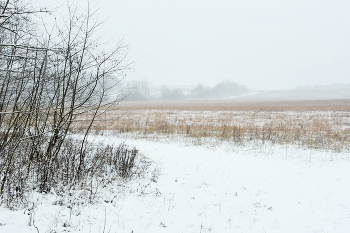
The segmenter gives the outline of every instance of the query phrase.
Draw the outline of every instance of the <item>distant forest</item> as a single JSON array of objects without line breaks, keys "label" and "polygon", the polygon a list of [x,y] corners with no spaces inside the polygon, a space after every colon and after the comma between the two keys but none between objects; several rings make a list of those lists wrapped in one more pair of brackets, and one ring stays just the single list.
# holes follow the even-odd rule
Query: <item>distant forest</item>
[{"label": "distant forest", "polygon": [[124,99],[130,101],[159,99],[164,100],[194,99],[217,98],[227,98],[239,95],[248,93],[249,89],[245,86],[231,80],[224,80],[217,84],[213,87],[205,86],[199,83],[194,89],[184,88],[174,88],[168,87],[164,85],[159,88],[150,88],[150,86],[146,80],[139,81],[132,81],[127,84],[124,89]]}]

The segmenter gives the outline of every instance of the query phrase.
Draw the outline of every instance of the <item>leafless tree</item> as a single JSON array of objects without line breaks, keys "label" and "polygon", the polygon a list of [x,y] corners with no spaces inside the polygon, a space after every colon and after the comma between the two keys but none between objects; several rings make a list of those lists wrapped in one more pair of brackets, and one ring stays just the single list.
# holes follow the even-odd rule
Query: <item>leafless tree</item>
[{"label": "leafless tree", "polygon": [[[57,178],[57,172],[62,166],[60,157],[66,141],[71,139],[70,135],[84,122],[85,127],[80,127],[83,138],[73,160],[73,168],[69,182],[73,183],[79,181],[86,170],[85,166],[86,154],[86,141],[94,123],[102,113],[118,102],[118,98],[114,99],[109,98],[109,92],[120,80],[128,66],[125,65],[126,49],[122,41],[118,41],[114,49],[103,52],[103,44],[96,33],[100,25],[95,16],[98,13],[89,7],[85,9],[68,6],[68,17],[60,24],[56,22],[52,28],[48,29],[43,25],[37,25],[32,17],[37,17],[41,13],[48,13],[45,9],[33,9],[20,0],[10,1],[0,1],[0,152],[0,195],[9,190],[20,190],[21,183],[27,182],[28,177],[36,177],[33,181],[38,183],[41,191],[47,191]],[[15,184],[9,181],[14,180],[19,181]]]}]

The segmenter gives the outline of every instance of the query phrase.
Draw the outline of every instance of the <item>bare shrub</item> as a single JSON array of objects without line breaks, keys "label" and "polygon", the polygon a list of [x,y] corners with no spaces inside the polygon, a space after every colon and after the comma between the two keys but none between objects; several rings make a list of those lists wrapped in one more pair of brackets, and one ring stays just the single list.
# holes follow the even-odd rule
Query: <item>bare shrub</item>
[{"label": "bare shrub", "polygon": [[[30,191],[33,190],[43,193],[54,191],[60,195],[64,195],[72,189],[76,189],[88,190],[90,202],[99,191],[96,187],[106,185],[118,179],[123,180],[128,180],[137,174],[144,173],[148,168],[147,162],[141,159],[139,152],[136,148],[129,149],[127,145],[123,143],[116,147],[104,144],[95,144],[84,142],[85,146],[84,155],[85,159],[83,165],[80,169],[80,147],[83,139],[76,139],[71,138],[63,143],[62,148],[53,162],[43,171],[43,167],[41,163],[33,162],[28,175],[28,167],[22,165],[27,161],[26,154],[19,154],[15,157],[11,167],[7,173],[8,176],[5,188],[2,196],[2,200],[8,208],[15,209],[27,206],[28,200],[27,196]],[[94,191],[92,187],[95,187]]]},{"label": "bare shrub", "polygon": [[115,152],[113,157],[114,161],[113,162],[115,167],[118,172],[119,175],[124,178],[129,178],[133,175],[132,172],[133,167],[134,169],[135,163],[135,159],[138,153],[138,151],[136,148],[130,149],[123,143],[119,145],[119,146]]}]

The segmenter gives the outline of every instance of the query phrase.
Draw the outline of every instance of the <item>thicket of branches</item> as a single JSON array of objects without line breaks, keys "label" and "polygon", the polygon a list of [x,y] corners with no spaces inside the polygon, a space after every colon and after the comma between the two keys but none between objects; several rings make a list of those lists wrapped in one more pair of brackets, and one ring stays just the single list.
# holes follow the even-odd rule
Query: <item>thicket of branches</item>
[{"label": "thicket of branches", "polygon": [[[39,20],[39,15],[49,13],[44,9],[35,9],[21,0],[9,1],[0,1],[0,159],[0,194],[2,198],[8,200],[14,196],[20,196],[30,183],[41,192],[47,192],[58,183],[73,184],[79,183],[89,174],[96,172],[91,164],[94,158],[104,158],[91,152],[90,146],[86,141],[94,121],[105,111],[119,100],[109,98],[109,90],[118,83],[125,68],[124,60],[126,53],[124,45],[119,41],[114,49],[107,52],[100,50],[101,44],[95,33],[100,24],[95,17],[96,12],[89,9],[80,9],[76,7],[68,7],[68,17],[60,24],[56,23],[53,27],[49,28],[34,22]],[[79,121],[84,121],[86,127],[82,130],[83,137],[72,145],[72,139],[70,135],[75,129]],[[105,165],[112,164],[106,160]],[[115,158],[114,165],[119,162]],[[123,153],[129,153],[126,148]]]}]

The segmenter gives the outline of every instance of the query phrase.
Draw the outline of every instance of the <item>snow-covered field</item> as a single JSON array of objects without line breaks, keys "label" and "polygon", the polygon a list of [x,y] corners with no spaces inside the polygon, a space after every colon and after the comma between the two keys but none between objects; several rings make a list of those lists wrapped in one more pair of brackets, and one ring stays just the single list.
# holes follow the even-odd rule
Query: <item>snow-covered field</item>
[{"label": "snow-covered field", "polygon": [[[31,194],[33,208],[16,211],[0,208],[0,232],[86,232],[98,233],[135,232],[260,232],[264,233],[279,232],[350,232],[350,152],[337,153],[298,148],[294,146],[266,145],[262,147],[223,145],[213,148],[208,148],[171,142],[155,142],[143,140],[123,139],[128,145],[135,146],[147,157],[153,161],[146,177],[132,180],[127,183],[101,188],[100,201],[94,204],[70,204],[70,198],[62,199],[53,193],[46,195]],[[95,139],[117,144],[123,140],[110,136]]]}]

